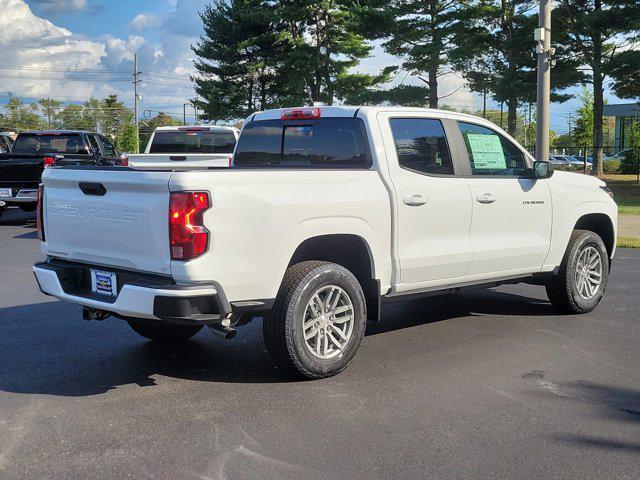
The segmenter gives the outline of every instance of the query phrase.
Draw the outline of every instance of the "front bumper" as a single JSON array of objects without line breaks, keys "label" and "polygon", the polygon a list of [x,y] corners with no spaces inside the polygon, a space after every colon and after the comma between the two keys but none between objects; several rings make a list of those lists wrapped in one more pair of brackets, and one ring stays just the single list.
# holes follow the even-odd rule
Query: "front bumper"
[{"label": "front bumper", "polygon": [[[141,274],[123,270],[81,264],[57,260],[52,260],[34,265],[33,270],[39,287],[42,292],[56,298],[107,312],[122,318],[140,318],[161,320],[171,323],[201,325],[219,323],[231,313],[231,307],[220,285],[213,283],[201,285],[177,285],[169,278],[155,275]],[[118,289],[117,296],[112,297],[91,293],[90,282],[90,268],[108,269],[116,274]]]}]

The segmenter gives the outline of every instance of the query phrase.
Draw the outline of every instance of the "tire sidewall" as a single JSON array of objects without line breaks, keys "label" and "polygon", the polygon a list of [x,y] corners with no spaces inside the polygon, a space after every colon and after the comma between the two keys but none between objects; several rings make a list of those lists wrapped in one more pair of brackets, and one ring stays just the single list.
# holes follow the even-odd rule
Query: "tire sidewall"
[{"label": "tire sidewall", "polygon": [[[347,270],[337,266],[328,265],[316,269],[310,272],[301,283],[301,287],[287,310],[287,337],[293,339],[292,343],[288,345],[291,355],[307,369],[317,375],[323,376],[343,370],[354,356],[364,335],[366,324],[366,304],[362,290],[356,278]],[[321,359],[313,355],[308,349],[304,341],[303,330],[304,315],[308,303],[315,292],[324,286],[334,285],[343,289],[350,298],[353,305],[355,321],[351,338],[347,348],[338,356],[328,359]]]},{"label": "tire sidewall", "polygon": [[[575,304],[583,311],[590,311],[594,309],[603,297],[607,285],[609,272],[609,262],[608,253],[602,240],[597,234],[588,232],[575,245],[570,254],[567,264],[566,279],[568,292]],[[578,291],[575,276],[578,259],[583,250],[589,247],[593,247],[598,250],[602,261],[602,282],[596,295],[590,299],[584,299]]]}]

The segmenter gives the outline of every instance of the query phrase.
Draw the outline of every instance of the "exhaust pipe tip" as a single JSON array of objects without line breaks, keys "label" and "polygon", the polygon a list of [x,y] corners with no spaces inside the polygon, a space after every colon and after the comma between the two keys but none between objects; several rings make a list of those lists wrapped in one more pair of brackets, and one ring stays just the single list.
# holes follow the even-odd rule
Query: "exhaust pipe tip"
[{"label": "exhaust pipe tip", "polygon": [[230,340],[236,337],[237,333],[237,330],[233,328],[219,324],[208,324],[209,328],[217,335],[220,336],[226,340]]}]

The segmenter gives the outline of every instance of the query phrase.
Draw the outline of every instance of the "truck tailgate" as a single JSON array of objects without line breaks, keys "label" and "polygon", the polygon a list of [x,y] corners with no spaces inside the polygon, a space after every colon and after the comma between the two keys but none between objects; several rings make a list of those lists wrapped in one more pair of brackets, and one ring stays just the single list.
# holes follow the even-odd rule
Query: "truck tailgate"
[{"label": "truck tailgate", "polygon": [[34,157],[24,156],[6,156],[0,159],[0,182],[39,182],[40,176],[43,170],[43,161],[41,156]]},{"label": "truck tailgate", "polygon": [[46,169],[43,176],[44,192],[43,206],[45,233],[44,253],[50,256],[86,263],[170,275],[170,252],[168,226],[169,192],[168,185],[171,172],[140,172],[122,168],[56,168]]},{"label": "truck tailgate", "polygon": [[194,170],[212,168],[227,168],[231,165],[232,154],[181,154],[128,154],[128,160],[129,166],[137,170]]}]

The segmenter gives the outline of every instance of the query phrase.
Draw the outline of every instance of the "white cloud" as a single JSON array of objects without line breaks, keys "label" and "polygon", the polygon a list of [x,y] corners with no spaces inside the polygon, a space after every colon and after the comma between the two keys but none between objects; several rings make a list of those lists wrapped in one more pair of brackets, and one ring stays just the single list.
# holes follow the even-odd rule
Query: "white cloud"
[{"label": "white cloud", "polygon": [[[71,83],[64,80],[65,70],[95,68],[100,65],[101,60],[106,54],[105,46],[101,43],[75,36],[66,29],[58,27],[46,20],[35,16],[23,0],[0,0],[0,9],[3,13],[0,17],[0,49],[3,53],[2,64],[12,66],[20,66],[22,70],[10,69],[1,70],[4,91],[11,91],[17,94],[34,96],[59,94],[65,92],[65,85]],[[89,85],[75,84],[74,95],[80,93],[89,93],[91,89]]]},{"label": "white cloud", "polygon": [[77,11],[85,9],[87,5],[85,0],[31,0],[35,3],[42,4],[46,12],[53,13],[67,13],[71,11]]},{"label": "white cloud", "polygon": [[133,34],[125,38],[108,35],[90,39],[55,25],[50,21],[35,15],[24,0],[0,0],[0,49],[3,53],[0,70],[0,82],[3,92],[10,92],[19,97],[29,101],[45,96],[77,102],[94,96],[100,98],[113,93],[117,94],[128,104],[132,103],[132,78],[134,53],[138,53],[139,69],[143,71],[141,89],[144,99],[141,109],[159,109],[155,105],[181,104],[194,95],[188,76],[192,69],[189,45],[190,39],[182,35],[168,34],[169,40],[161,34],[162,42],[152,43],[139,34]]},{"label": "white cloud", "polygon": [[130,23],[131,29],[136,32],[142,32],[149,29],[157,27],[161,24],[161,19],[159,15],[152,13],[143,13],[136,15]]}]

